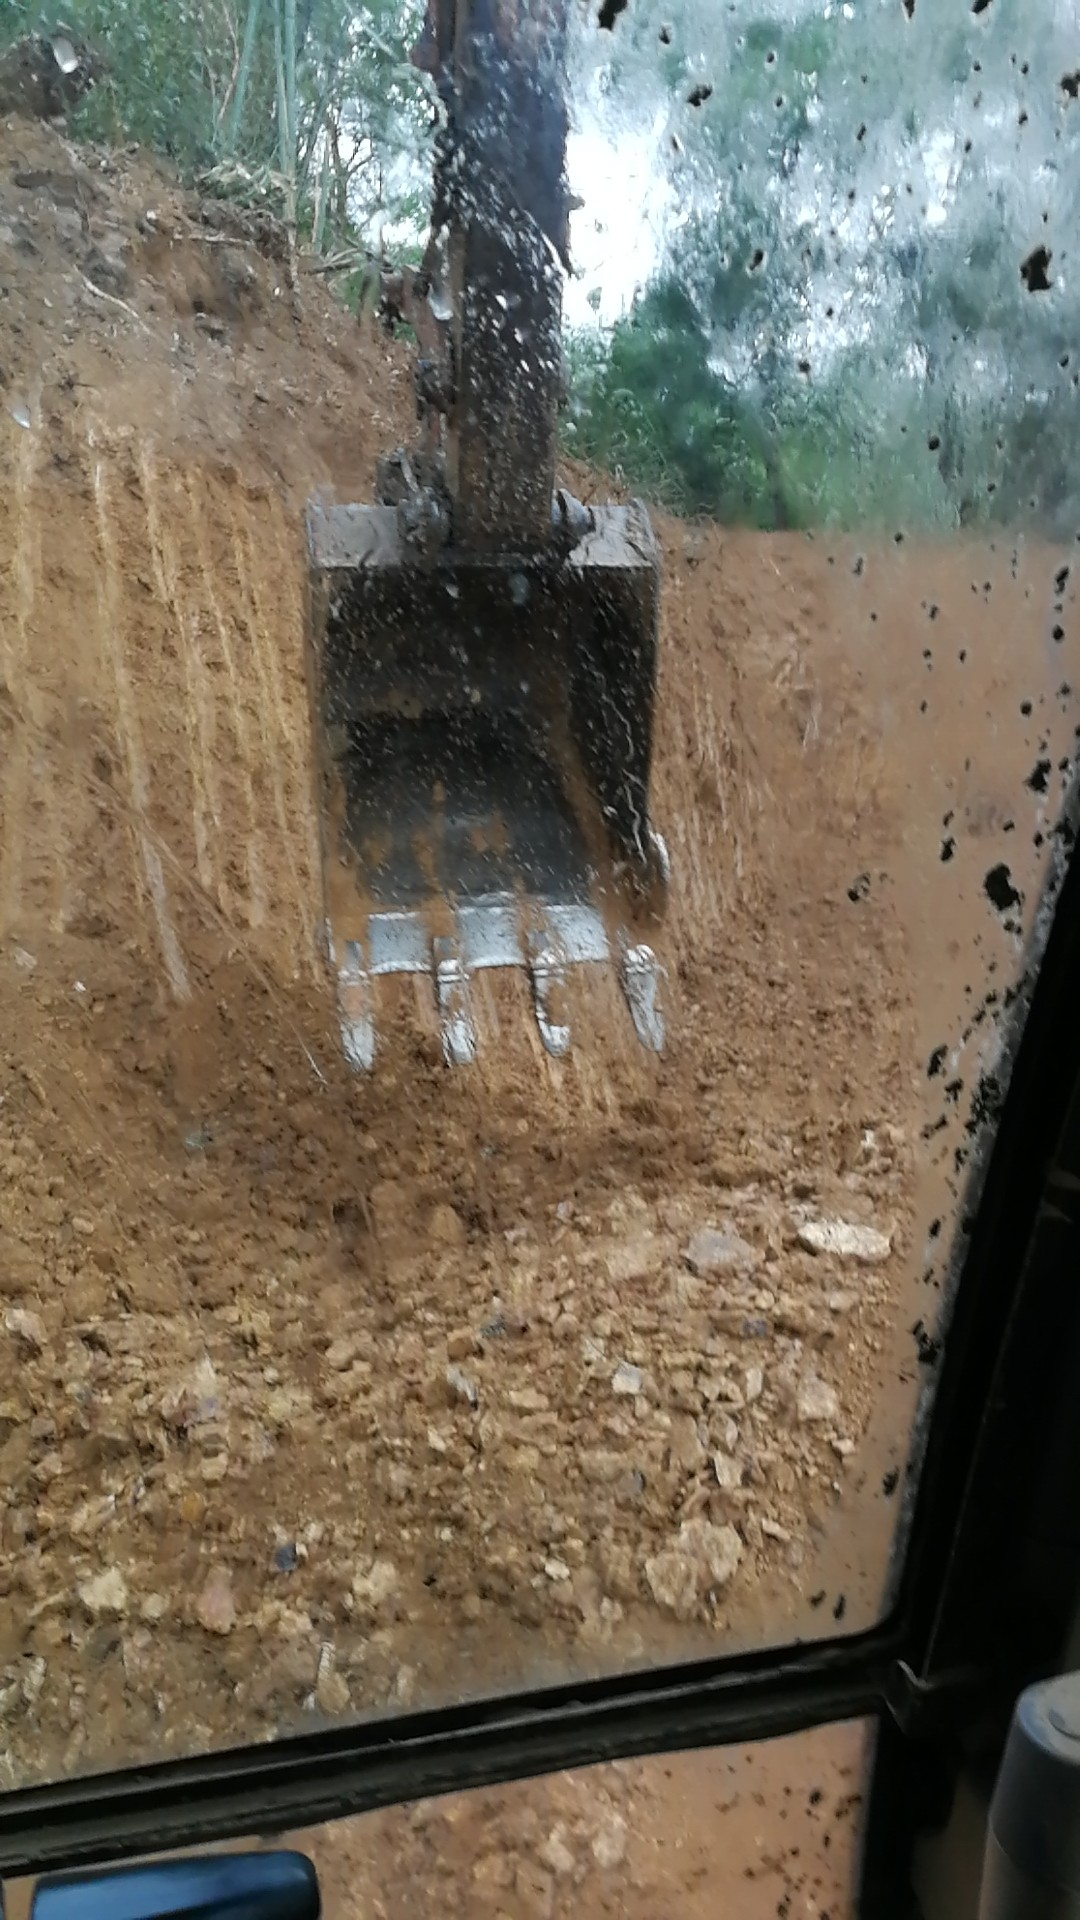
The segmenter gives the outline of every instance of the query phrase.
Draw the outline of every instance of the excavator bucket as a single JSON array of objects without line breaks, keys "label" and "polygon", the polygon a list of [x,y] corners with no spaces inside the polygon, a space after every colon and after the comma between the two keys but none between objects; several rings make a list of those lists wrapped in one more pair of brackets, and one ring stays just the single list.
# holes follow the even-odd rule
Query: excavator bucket
[{"label": "excavator bucket", "polygon": [[525,967],[543,1046],[557,1056],[571,1045],[564,980],[575,966],[616,966],[639,1039],[656,1052],[664,1046],[657,959],[641,933],[663,908],[667,855],[649,820],[649,783],[657,657],[659,566],[652,530],[640,504],[587,509],[555,489],[555,423],[560,381],[561,273],[566,251],[565,127],[560,71],[566,0],[512,1],[460,0],[431,0],[422,62],[435,74],[448,116],[436,167],[435,217],[416,312],[419,446],[381,461],[377,505],[312,502],[307,516],[312,585],[312,684],[320,769],[326,920],[348,1058],[369,1068],[377,1055],[380,977],[403,972],[429,975],[447,1062],[466,1065],[477,1053],[469,980],[479,968]]}]

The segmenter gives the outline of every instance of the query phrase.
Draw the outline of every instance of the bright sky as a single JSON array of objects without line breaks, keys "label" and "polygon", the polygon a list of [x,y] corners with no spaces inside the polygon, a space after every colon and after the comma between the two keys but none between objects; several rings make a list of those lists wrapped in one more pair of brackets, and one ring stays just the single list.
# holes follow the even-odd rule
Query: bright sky
[{"label": "bright sky", "polygon": [[586,202],[571,218],[571,253],[576,272],[565,288],[564,305],[567,322],[570,326],[611,325],[627,310],[637,289],[645,284],[659,262],[665,231],[671,224],[675,202],[661,162],[661,144],[666,136],[667,115],[633,134],[621,128],[616,139],[599,121],[581,117],[568,142],[568,173],[572,192]]}]

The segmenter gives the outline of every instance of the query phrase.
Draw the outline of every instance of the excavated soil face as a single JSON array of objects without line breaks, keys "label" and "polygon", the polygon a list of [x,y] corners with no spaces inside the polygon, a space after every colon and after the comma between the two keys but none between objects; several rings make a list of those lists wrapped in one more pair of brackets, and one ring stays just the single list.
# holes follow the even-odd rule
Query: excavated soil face
[{"label": "excavated soil face", "polygon": [[[347,1071],[320,942],[322,911],[305,654],[304,497],[317,484],[368,496],[375,452],[408,428],[409,372],[400,353],[360,333],[302,268],[293,281],[273,228],[188,199],[140,162],[72,152],[55,135],[15,122],[0,135],[0,487],[0,1635],[0,1766],[9,1784],[473,1692],[869,1624],[881,1606],[916,1396],[933,1375],[935,1303],[970,1142],[965,1128],[1034,911],[1072,751],[1079,627],[1063,557],[1032,542],[925,547],[738,535],[660,521],[666,568],[655,810],[673,854],[673,901],[660,942],[671,1043],[659,1061],[643,1053],[610,979],[575,987],[573,1054],[560,1064],[541,1050],[522,978],[484,981],[477,1068],[444,1069],[423,982],[385,999],[377,1073]],[[875,1229],[872,1265],[806,1245],[823,1219]]]}]

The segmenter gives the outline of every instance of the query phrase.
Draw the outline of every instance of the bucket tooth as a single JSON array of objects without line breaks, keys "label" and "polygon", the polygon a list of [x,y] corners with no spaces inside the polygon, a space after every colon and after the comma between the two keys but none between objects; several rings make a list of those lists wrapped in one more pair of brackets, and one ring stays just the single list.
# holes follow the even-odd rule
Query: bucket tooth
[{"label": "bucket tooth", "polygon": [[631,944],[625,940],[620,943],[619,967],[620,979],[637,1035],[643,1046],[658,1054],[663,1051],[666,1037],[665,1024],[659,996],[662,968],[652,948],[645,944]]},{"label": "bucket tooth", "polygon": [[528,948],[528,963],[535,1015],[542,1042],[548,1053],[556,1058],[564,1056],[570,1049],[571,1034],[569,1024],[561,1015],[565,1012],[566,972],[562,957],[556,946],[535,933],[530,938]]},{"label": "bucket tooth", "polygon": [[432,944],[432,961],[438,1009],[440,1018],[444,1059],[449,1066],[472,1064],[476,1059],[477,1037],[471,1008],[467,973],[456,942],[448,936],[437,936]]},{"label": "bucket tooth", "polygon": [[[344,943],[341,961],[336,967],[340,1024],[344,1054],[350,1066],[367,1071],[373,1067],[376,1049],[373,994],[370,975],[364,963],[362,950],[358,941],[350,940]],[[335,964],[334,948],[331,942],[331,962]]]}]

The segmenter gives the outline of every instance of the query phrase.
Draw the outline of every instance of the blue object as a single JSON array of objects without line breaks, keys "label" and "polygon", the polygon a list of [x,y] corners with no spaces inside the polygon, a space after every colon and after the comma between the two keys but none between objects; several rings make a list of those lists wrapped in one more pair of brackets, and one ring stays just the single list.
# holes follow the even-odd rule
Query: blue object
[{"label": "blue object", "polygon": [[319,1920],[321,1905],[317,1874],[309,1858],[292,1851],[258,1852],[169,1859],[116,1869],[59,1875],[40,1880],[33,1896],[30,1920],[166,1920],[309,1920]]}]

